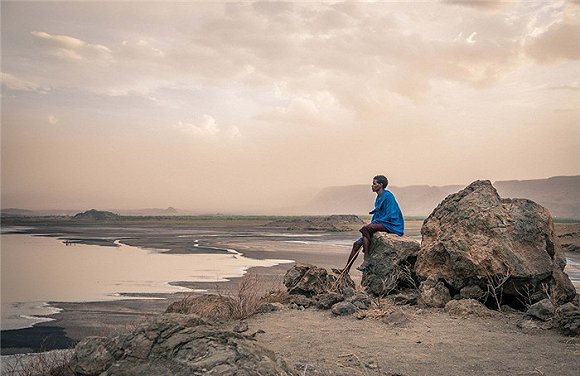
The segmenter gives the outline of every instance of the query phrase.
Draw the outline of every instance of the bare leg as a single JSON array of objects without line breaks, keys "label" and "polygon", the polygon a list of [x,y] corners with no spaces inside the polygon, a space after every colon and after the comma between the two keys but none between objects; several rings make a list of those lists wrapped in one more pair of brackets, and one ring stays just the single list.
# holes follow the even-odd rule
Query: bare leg
[{"label": "bare leg", "polygon": [[367,261],[369,256],[371,240],[374,233],[378,231],[384,231],[386,230],[383,225],[379,224],[367,224],[360,229],[362,236],[362,244],[364,256],[364,261],[362,265],[358,269],[362,271],[367,267]]},{"label": "bare leg", "polygon": [[344,269],[347,273],[349,272],[352,265],[356,259],[358,255],[360,249],[363,245],[363,240],[359,239],[353,243],[353,246],[346,265]]}]

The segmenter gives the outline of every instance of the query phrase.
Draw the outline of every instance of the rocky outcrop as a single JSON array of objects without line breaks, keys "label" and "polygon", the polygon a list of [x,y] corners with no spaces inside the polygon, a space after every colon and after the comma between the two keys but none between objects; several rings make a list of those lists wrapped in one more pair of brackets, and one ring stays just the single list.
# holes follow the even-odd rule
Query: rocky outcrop
[{"label": "rocky outcrop", "polygon": [[492,316],[496,312],[491,310],[486,307],[480,302],[476,300],[472,299],[463,299],[459,300],[452,300],[448,302],[445,306],[445,311],[451,315],[456,316],[466,316],[470,315],[480,317],[485,317]]},{"label": "rocky outcrop", "polygon": [[277,220],[264,225],[270,227],[282,227],[288,230],[295,231],[303,231],[307,230],[312,231],[330,231],[334,232],[347,231],[351,231],[357,229],[366,223],[355,215],[332,215],[325,217],[297,218]]},{"label": "rocky outcrop", "polygon": [[147,376],[170,375],[206,375],[210,376],[241,375],[294,375],[293,371],[287,366],[284,360],[278,357],[272,352],[258,345],[248,336],[209,325],[197,316],[174,314],[162,314],[131,331],[114,338],[89,337],[78,344],[68,368],[72,370],[72,375],[94,376],[99,375]]},{"label": "rocky outcrop", "polygon": [[[495,299],[514,304],[526,300],[529,305],[550,296],[560,305],[572,300],[576,294],[574,287],[563,270],[566,263],[564,254],[555,235],[551,215],[545,208],[527,199],[501,199],[489,181],[475,181],[463,190],[447,197],[431,214],[425,221],[421,230],[422,236],[421,250],[417,258],[415,269],[419,278],[431,284],[439,282],[448,290],[451,297],[467,295],[472,298],[482,292],[490,299],[495,295]],[[432,291],[426,287],[423,291]]]},{"label": "rocky outcrop", "polygon": [[558,327],[565,335],[576,336],[580,336],[580,308],[576,305],[570,302],[561,306],[556,309],[556,322]]},{"label": "rocky outcrop", "polygon": [[81,220],[100,220],[119,219],[121,216],[112,212],[106,211],[100,211],[93,209],[74,215],[72,219]]},{"label": "rocky outcrop", "polygon": [[368,310],[371,304],[371,298],[365,292],[356,292],[354,283],[348,274],[339,274],[339,270],[331,271],[308,264],[297,264],[288,271],[284,278],[284,283],[290,294],[288,301],[290,304],[290,308],[299,309],[303,309],[314,306],[320,309],[331,309],[333,314],[339,316],[350,315],[356,312]]},{"label": "rocky outcrop", "polygon": [[373,236],[369,251],[370,256],[367,261],[368,265],[363,273],[362,284],[369,293],[377,296],[381,296],[408,288],[417,288],[418,282],[414,268],[416,259],[420,250],[420,246],[419,242],[407,237],[381,232],[377,232]]},{"label": "rocky outcrop", "polygon": [[348,288],[355,288],[355,283],[347,274],[341,275],[333,271],[331,271],[308,264],[301,264],[300,262],[287,271],[284,277],[284,284],[290,294],[301,295],[311,298],[312,296],[328,293],[339,293]]},{"label": "rocky outcrop", "polygon": [[547,321],[553,318],[555,314],[555,307],[549,299],[544,299],[534,304],[529,307],[526,313],[529,316],[539,319],[543,321]]}]

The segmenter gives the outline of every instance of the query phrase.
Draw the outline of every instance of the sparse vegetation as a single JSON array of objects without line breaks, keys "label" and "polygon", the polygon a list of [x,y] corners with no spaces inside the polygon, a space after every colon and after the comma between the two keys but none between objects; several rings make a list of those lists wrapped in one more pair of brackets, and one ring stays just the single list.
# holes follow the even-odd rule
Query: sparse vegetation
[{"label": "sparse vegetation", "polygon": [[503,299],[503,287],[508,280],[511,276],[512,272],[509,268],[507,268],[505,274],[489,275],[487,278],[487,291],[485,297],[487,301],[488,298],[492,298],[499,312],[501,312],[501,307]]},{"label": "sparse vegetation", "polygon": [[2,374],[6,376],[32,376],[47,375],[56,376],[68,374],[72,371],[68,368],[68,364],[72,356],[72,350],[53,350],[53,351],[28,354],[19,354],[11,356],[10,360],[5,361],[2,367]]},{"label": "sparse vegetation", "polygon": [[239,320],[247,318],[255,313],[262,303],[284,302],[288,299],[288,294],[280,282],[272,284],[271,281],[267,283],[254,274],[249,274],[240,279],[239,283],[235,289],[229,290],[225,290],[216,285],[217,294],[205,295],[188,295],[183,299],[172,304],[168,312],[174,312],[195,314],[212,321],[222,321]]}]

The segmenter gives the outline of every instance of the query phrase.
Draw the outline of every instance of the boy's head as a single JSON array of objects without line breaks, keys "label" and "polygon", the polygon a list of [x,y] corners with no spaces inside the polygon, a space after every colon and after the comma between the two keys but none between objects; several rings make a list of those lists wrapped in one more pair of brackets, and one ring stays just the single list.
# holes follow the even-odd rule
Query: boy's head
[{"label": "boy's head", "polygon": [[375,181],[383,186],[383,189],[386,189],[388,185],[388,179],[383,175],[378,175],[373,178],[374,182]]}]

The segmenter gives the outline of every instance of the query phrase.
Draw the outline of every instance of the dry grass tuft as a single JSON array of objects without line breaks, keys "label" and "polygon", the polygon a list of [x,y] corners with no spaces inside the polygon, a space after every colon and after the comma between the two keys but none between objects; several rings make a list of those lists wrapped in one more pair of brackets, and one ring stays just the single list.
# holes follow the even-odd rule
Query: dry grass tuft
[{"label": "dry grass tuft", "polygon": [[263,303],[286,302],[288,298],[288,294],[284,288],[281,281],[273,283],[262,280],[255,274],[251,274],[241,278],[236,288],[228,290],[216,287],[217,294],[197,295],[190,295],[179,301],[174,302],[165,312],[170,312],[190,314],[196,314],[203,318],[213,321],[221,321],[240,320],[252,316]]}]

